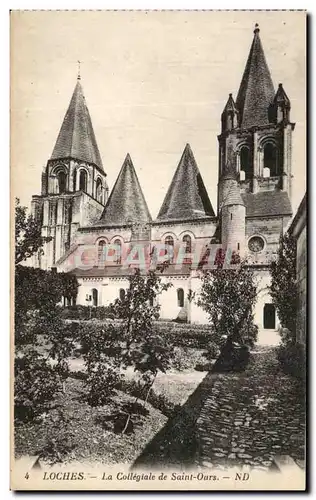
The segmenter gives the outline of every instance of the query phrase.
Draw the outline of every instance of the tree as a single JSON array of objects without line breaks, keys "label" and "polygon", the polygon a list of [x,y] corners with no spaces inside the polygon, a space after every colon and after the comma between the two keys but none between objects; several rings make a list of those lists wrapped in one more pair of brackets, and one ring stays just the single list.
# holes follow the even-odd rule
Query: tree
[{"label": "tree", "polygon": [[15,264],[19,264],[24,261],[25,261],[39,251],[43,252],[42,248],[45,243],[51,241],[51,237],[43,237],[41,233],[41,226],[40,221],[36,219],[31,215],[27,215],[27,207],[21,206],[19,198],[16,198],[15,203]]},{"label": "tree", "polygon": [[203,274],[201,291],[197,301],[198,305],[207,312],[212,329],[212,340],[221,350],[228,340],[240,342],[252,347],[257,337],[257,327],[254,323],[253,308],[256,300],[257,288],[253,270],[243,262],[235,268],[223,268],[220,262],[216,269],[207,271]]},{"label": "tree", "polygon": [[[113,313],[120,318],[120,322],[117,326],[110,325],[91,335],[91,331],[85,333],[84,342],[87,347],[85,357],[88,377],[87,381],[89,389],[88,393],[89,403],[93,406],[101,405],[106,403],[120,380],[122,368],[132,367],[140,375],[139,386],[139,393],[145,394],[144,398],[146,402],[155,379],[159,371],[165,372],[169,366],[172,358],[173,350],[166,338],[155,330],[154,323],[159,317],[160,306],[157,302],[157,297],[172,285],[162,283],[161,278],[153,270],[144,275],[137,269],[133,275],[129,277],[129,285],[121,299],[117,299],[112,306]],[[123,434],[131,424],[132,410],[136,410],[137,396],[135,402],[130,408],[125,422],[122,426]]]},{"label": "tree", "polygon": [[276,260],[272,262],[270,270],[271,278],[271,282],[270,291],[273,303],[275,305],[282,327],[286,329],[282,339],[284,343],[295,343],[295,338],[296,320],[298,297],[298,290],[296,272],[296,241],[289,233],[285,233],[281,239]]},{"label": "tree", "polygon": [[49,239],[41,237],[40,224],[30,216],[26,216],[26,207],[21,207],[17,198],[15,226],[16,230],[15,304],[15,417],[19,420],[36,416],[46,411],[47,407],[55,396],[62,387],[69,370],[67,359],[75,346],[76,332],[73,326],[63,322],[59,313],[58,304],[63,296],[75,300],[78,288],[78,283],[76,277],[65,273],[59,273],[32,268],[20,264],[42,248],[43,244]]}]

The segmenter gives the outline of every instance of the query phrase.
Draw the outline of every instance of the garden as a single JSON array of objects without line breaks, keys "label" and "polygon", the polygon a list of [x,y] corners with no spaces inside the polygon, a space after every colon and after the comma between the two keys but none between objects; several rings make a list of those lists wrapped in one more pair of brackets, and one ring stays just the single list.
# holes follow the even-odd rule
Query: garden
[{"label": "garden", "polygon": [[213,369],[228,345],[241,344],[249,350],[256,342],[257,330],[253,318],[253,306],[256,299],[257,288],[253,271],[244,264],[232,269],[224,269],[221,265],[201,277],[202,291],[196,302],[208,313],[210,325],[194,325],[160,321],[157,297],[165,292],[171,285],[162,282],[159,270],[142,274],[138,269],[129,279],[129,286],[124,297],[118,299],[108,308],[101,307],[93,309],[83,306],[61,307],[62,299],[75,304],[78,287],[77,278],[71,274],[39,270],[22,264],[36,252],[41,252],[47,238],[41,236],[40,227],[17,201],[16,214],[15,324],[14,406],[15,456],[35,455],[43,462],[49,464],[88,460],[106,463],[132,463],[153,439],[179,412],[185,403],[201,384],[206,374]]}]

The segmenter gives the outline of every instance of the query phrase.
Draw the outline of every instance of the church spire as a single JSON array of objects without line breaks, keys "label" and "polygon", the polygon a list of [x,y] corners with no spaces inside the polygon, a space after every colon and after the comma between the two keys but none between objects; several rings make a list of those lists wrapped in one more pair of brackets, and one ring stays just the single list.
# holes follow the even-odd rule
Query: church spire
[{"label": "church spire", "polygon": [[127,154],[121,169],[104,210],[100,220],[94,225],[118,226],[126,224],[141,223],[146,223],[152,221],[146,201],[130,156],[131,155]]},{"label": "church spire", "polygon": [[161,208],[158,215],[157,220],[175,220],[180,219],[185,220],[189,220],[201,218],[209,216],[214,216],[214,212],[205,187],[190,146],[188,143],[185,148]]},{"label": "church spire", "polygon": [[239,124],[241,128],[248,128],[254,126],[268,125],[269,121],[269,111],[273,101],[275,93],[269,69],[265,57],[259,34],[260,30],[257,23],[254,30],[254,36],[250,51],[244,72],[236,101],[236,106],[240,115],[240,122]]},{"label": "church spire", "polygon": [[69,158],[94,164],[103,171],[102,161],[100,155],[95,136],[90,116],[85,100],[81,83],[80,66],[78,70],[77,82],[67,111],[62,124],[51,158],[55,160],[60,159]]}]

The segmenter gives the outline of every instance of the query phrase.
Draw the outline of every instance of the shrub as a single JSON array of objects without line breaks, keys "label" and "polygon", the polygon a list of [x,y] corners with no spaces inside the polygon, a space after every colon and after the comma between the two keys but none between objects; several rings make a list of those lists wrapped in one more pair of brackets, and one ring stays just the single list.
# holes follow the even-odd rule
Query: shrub
[{"label": "shrub", "polygon": [[103,306],[93,307],[82,305],[77,305],[75,306],[70,306],[61,308],[61,315],[63,319],[78,320],[84,320],[97,319],[101,320],[108,319],[113,319],[114,317],[113,311],[111,306]]},{"label": "shrub", "polygon": [[86,395],[88,404],[92,407],[101,406],[105,405],[109,400],[113,393],[114,388],[118,385],[120,377],[119,373],[115,370],[111,368],[108,368],[101,364],[99,364],[95,370],[89,372],[85,382],[88,388],[87,397]]},{"label": "shrub", "polygon": [[278,347],[277,353],[277,357],[281,365],[284,372],[292,375],[298,378],[303,379],[305,378],[306,368],[305,351],[303,345],[296,343],[291,344],[283,345]]},{"label": "shrub", "polygon": [[57,372],[44,358],[40,357],[36,351],[32,350],[22,356],[15,359],[14,403],[15,407],[15,419],[24,421],[31,419],[45,412],[50,407],[50,403],[61,388],[60,378]]},{"label": "shrub", "polygon": [[48,461],[51,465],[63,461],[71,451],[75,448],[77,439],[76,433],[75,433],[72,419],[68,416],[64,410],[59,408],[58,411],[54,410],[50,412],[45,420],[45,445],[36,451],[36,454]]},{"label": "shrub", "polygon": [[226,268],[219,266],[213,270],[205,272],[202,277],[202,283],[201,292],[196,303],[205,310],[208,315],[213,334],[210,342],[217,344],[219,350],[223,348],[228,339],[251,346],[256,342],[258,328],[254,323],[253,309],[257,298],[257,286],[253,269],[244,262],[234,268]]},{"label": "shrub", "polygon": [[298,299],[298,289],[296,271],[296,243],[295,238],[287,233],[285,233],[280,242],[277,258],[271,265],[270,271],[271,279],[270,293],[282,326],[286,330],[281,342],[290,344],[295,340],[296,322]]}]

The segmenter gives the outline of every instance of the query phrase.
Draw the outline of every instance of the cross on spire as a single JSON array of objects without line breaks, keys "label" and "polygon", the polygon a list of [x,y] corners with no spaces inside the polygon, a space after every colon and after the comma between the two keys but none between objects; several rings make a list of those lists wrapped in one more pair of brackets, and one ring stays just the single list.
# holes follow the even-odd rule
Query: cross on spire
[{"label": "cross on spire", "polygon": [[81,78],[80,69],[81,71],[81,61],[79,60],[77,61],[78,65],[78,71],[77,80],[80,80]]}]

